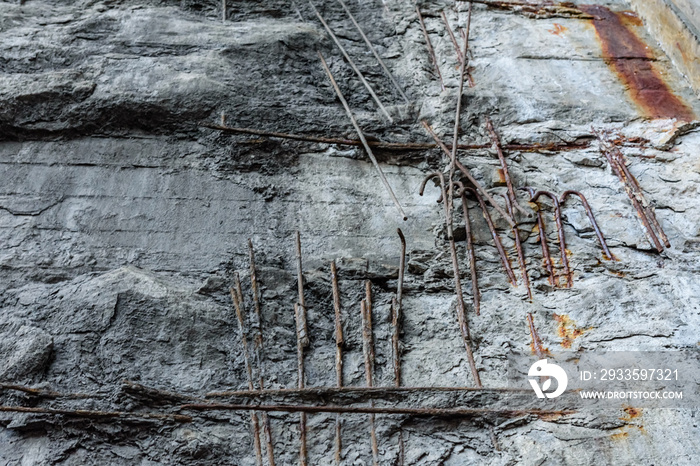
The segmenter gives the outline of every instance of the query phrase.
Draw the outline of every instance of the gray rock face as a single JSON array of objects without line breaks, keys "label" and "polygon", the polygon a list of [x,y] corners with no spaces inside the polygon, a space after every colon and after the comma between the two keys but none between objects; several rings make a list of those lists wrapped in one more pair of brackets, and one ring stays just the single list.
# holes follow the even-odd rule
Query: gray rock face
[{"label": "gray rock face", "polygon": [[[457,323],[453,273],[438,189],[429,182],[423,197],[417,193],[426,174],[449,167],[439,150],[376,150],[376,157],[409,218],[403,222],[364,151],[356,147],[229,133],[210,128],[224,116],[226,125],[320,137],[357,138],[318,61],[321,50],[368,139],[398,142],[430,141],[419,121],[425,118],[445,141],[451,141],[460,75],[455,51],[439,13],[444,10],[454,30],[467,24],[467,2],[422,2],[420,6],[445,84],[443,91],[434,73],[412,1],[346,2],[412,102],[407,104],[382,72],[338,1],[314,2],[382,100],[394,122],[387,121],[304,2],[229,2],[227,22],[221,19],[220,1],[33,1],[0,3],[0,294],[0,404],[55,412],[0,412],[0,464],[230,464],[256,465],[249,413],[242,411],[199,411],[181,408],[183,404],[222,401],[368,405],[369,399],[288,394],[204,399],[207,393],[248,389],[245,361],[229,289],[237,272],[242,280],[247,325],[255,329],[246,240],[253,239],[260,284],[266,389],[297,387],[297,349],[293,303],[298,302],[293,232],[301,231],[309,343],[304,355],[307,387],[335,387],[335,333],[330,261],[338,263],[344,337],[344,385],[365,386],[360,310],[366,279],[373,283],[374,386],[393,387],[391,301],[397,288],[400,226],[407,239],[408,254],[403,302],[402,385],[408,387],[466,387],[474,384]],[[561,208],[574,284],[571,288],[553,288],[543,265],[536,218],[525,194],[517,194],[524,213],[517,215],[533,296],[508,283],[490,233],[473,200],[469,200],[481,297],[481,315],[474,313],[460,202],[455,203],[455,235],[476,362],[484,387],[504,387],[506,353],[530,351],[529,312],[545,347],[553,351],[696,349],[700,319],[698,198],[700,138],[693,122],[645,118],[605,56],[589,19],[571,14],[569,6],[539,11],[474,3],[470,34],[470,74],[475,85],[464,87],[460,143],[481,147],[458,152],[461,161],[493,195],[507,192],[484,120],[489,114],[503,142],[513,184],[560,193],[572,189],[584,192],[617,261],[605,260],[584,210],[572,198]],[[403,438],[405,465],[514,464],[695,464],[698,456],[696,408],[645,409],[622,405],[604,412],[545,416],[440,417],[377,415],[378,464],[399,464],[399,437]],[[615,138],[673,246],[657,254],[624,190],[602,154],[593,129]],[[372,454],[367,414],[342,415],[342,464],[371,464]],[[643,26],[631,20],[630,27],[648,45],[651,62],[671,91],[696,112],[700,109],[688,85]],[[299,415],[276,411],[269,413],[276,464],[298,464]],[[335,413],[308,415],[308,464],[334,464]],[[490,407],[488,396],[458,399],[439,393],[414,401],[437,407]],[[520,283],[512,231],[502,217],[491,212]],[[551,253],[560,272],[557,237],[549,201],[542,201]],[[622,0],[602,2],[616,12],[630,8]],[[566,150],[531,149],[536,145],[567,144]],[[394,393],[377,404],[392,407],[400,397]],[[73,410],[100,411],[88,417],[67,414]]]}]

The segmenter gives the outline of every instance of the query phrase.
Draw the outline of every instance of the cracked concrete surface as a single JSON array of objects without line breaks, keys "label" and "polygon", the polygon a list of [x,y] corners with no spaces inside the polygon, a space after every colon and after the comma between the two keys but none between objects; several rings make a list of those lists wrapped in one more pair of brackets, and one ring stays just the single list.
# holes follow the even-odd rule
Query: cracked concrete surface
[{"label": "cracked concrete surface", "polygon": [[[379,161],[410,219],[403,223],[364,152],[357,148],[222,133],[200,125],[218,123],[223,111],[228,125],[319,136],[356,137],[319,64],[316,51],[321,49],[367,136],[385,141],[429,141],[419,122],[426,118],[446,141],[451,140],[459,73],[455,52],[439,15],[444,9],[453,28],[466,26],[467,2],[420,2],[445,84],[444,92],[433,74],[412,1],[346,2],[412,101],[408,106],[393,88],[336,1],[315,2],[383,100],[396,124],[386,121],[304,2],[229,2],[229,21],[221,22],[219,1],[31,1],[0,4],[0,289],[0,383],[41,387],[61,392],[100,394],[90,399],[47,399],[11,390],[1,390],[2,405],[150,412],[154,402],[129,395],[122,380],[193,396],[248,387],[229,290],[235,271],[240,272],[250,311],[246,238],[252,238],[260,271],[267,384],[272,389],[296,386],[294,230],[301,230],[310,343],[305,356],[308,387],[334,386],[334,327],[329,261],[338,261],[345,342],[344,377],[347,386],[365,385],[359,307],[365,278],[373,282],[377,386],[392,386],[390,305],[397,283],[400,226],[408,241],[402,344],[403,385],[465,387],[473,384],[455,317],[454,286],[438,190],[430,183],[422,197],[417,192],[426,173],[446,167],[440,151],[376,151]],[[535,217],[518,216],[534,299],[508,283],[486,225],[471,201],[477,269],[482,296],[480,317],[472,312],[461,209],[456,209],[455,225],[475,355],[484,387],[503,387],[506,352],[529,351],[530,336],[525,316],[530,312],[545,346],[563,352],[558,315],[585,331],[567,342],[571,351],[695,349],[700,318],[698,196],[700,135],[694,122],[646,119],[605,59],[591,20],[551,9],[537,14],[474,3],[470,40],[472,86],[463,92],[461,143],[488,144],[484,115],[491,116],[504,144],[581,143],[580,147],[559,151],[506,151],[513,183],[558,193],[573,189],[584,192],[618,262],[606,261],[580,204],[569,201],[562,210],[574,281],[571,289],[553,289],[543,268]],[[593,415],[585,412],[551,418],[377,416],[380,464],[397,464],[399,432],[405,440],[405,465],[511,464],[693,464],[698,456],[697,408],[647,409],[632,420],[621,407]],[[185,424],[129,419],[108,421],[6,411],[0,414],[0,464],[255,464],[248,413],[206,413]],[[600,151],[592,129],[612,132],[673,246],[656,254],[622,186]],[[696,113],[700,108],[691,88],[642,23],[630,26],[649,47],[652,63],[671,90]],[[342,421],[344,465],[372,463],[366,415],[347,415]],[[309,464],[333,464],[335,414],[309,415]],[[298,416],[270,413],[277,464],[298,464]],[[494,150],[460,150],[460,159],[492,193],[505,192]],[[516,268],[513,236],[505,221],[492,215]],[[559,257],[551,211],[545,212],[552,257]],[[623,0],[599,2],[617,12],[631,9]],[[488,428],[493,428],[501,450],[494,450]]]}]

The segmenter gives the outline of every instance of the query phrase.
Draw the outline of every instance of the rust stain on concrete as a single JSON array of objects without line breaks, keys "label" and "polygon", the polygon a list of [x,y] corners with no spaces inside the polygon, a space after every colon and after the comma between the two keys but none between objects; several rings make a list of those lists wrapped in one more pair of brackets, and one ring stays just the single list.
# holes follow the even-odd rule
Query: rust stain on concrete
[{"label": "rust stain on concrete", "polygon": [[559,36],[568,30],[567,29],[567,28],[562,25],[558,23],[553,23],[553,28],[548,30],[551,34]]},{"label": "rust stain on concrete", "polygon": [[616,73],[629,92],[630,97],[644,115],[650,118],[674,118],[685,121],[693,121],[696,116],[689,106],[673,93],[653,64],[654,57],[647,46],[629,27],[639,25],[639,18],[629,12],[614,12],[606,7],[595,5],[581,5],[580,9],[594,17],[592,21],[602,46],[603,55],[607,63]]},{"label": "rust stain on concrete", "polygon": [[558,334],[562,339],[561,346],[565,348],[570,348],[574,340],[582,335],[586,332],[591,330],[593,328],[585,329],[579,328],[573,320],[568,316],[564,314],[560,315],[555,313],[552,318],[558,323]]}]

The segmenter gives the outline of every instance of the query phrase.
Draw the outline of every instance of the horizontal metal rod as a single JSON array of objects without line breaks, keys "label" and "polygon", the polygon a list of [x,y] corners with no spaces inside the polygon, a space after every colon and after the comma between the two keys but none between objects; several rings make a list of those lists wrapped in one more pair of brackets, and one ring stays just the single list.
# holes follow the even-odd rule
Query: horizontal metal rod
[{"label": "horizontal metal rod", "polygon": [[83,418],[103,418],[112,419],[116,418],[129,419],[140,419],[159,420],[179,422],[192,422],[193,418],[191,416],[175,414],[151,413],[138,413],[115,411],[77,410],[31,407],[12,406],[0,405],[0,412],[12,412],[42,414],[60,415]]},{"label": "horizontal metal rod", "polygon": [[562,415],[573,414],[577,411],[569,410],[553,410],[531,409],[522,410],[512,409],[466,408],[425,408],[357,406],[349,407],[329,405],[325,406],[295,405],[256,405],[236,404],[208,403],[206,404],[190,404],[179,406],[183,410],[210,411],[216,410],[229,411],[239,411],[256,410],[260,411],[318,413],[381,414],[436,416],[475,416],[493,414],[498,414],[507,416],[538,415]]},{"label": "horizontal metal rod", "polygon": [[[226,133],[245,134],[318,143],[357,146],[363,146],[361,140],[334,137],[330,138],[295,134],[262,130],[254,128],[233,127],[208,123],[204,123],[199,126],[221,131]],[[506,150],[526,152],[549,151],[560,151],[575,150],[589,147],[588,143],[582,144],[507,144],[503,146]],[[386,150],[417,150],[415,151],[434,149],[440,147],[435,143],[425,142],[419,143],[383,142],[385,141],[367,140],[369,147]],[[490,148],[491,144],[458,144],[458,150],[477,150]]]}]

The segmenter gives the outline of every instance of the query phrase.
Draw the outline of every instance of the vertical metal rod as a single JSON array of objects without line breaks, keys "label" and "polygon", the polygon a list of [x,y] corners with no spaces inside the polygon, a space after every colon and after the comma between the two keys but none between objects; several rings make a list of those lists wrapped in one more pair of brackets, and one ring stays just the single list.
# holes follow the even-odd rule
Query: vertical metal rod
[{"label": "vertical metal rod", "polygon": [[[471,174],[467,168],[458,160],[455,160],[456,166],[467,178],[472,184],[489,202],[498,212],[511,226],[516,225],[514,221],[500,206],[493,198]],[[425,120],[421,120],[421,123],[426,130],[440,147],[449,160],[451,157],[450,151],[441,139],[437,135],[429,124]]]},{"label": "vertical metal rod", "polygon": [[227,0],[222,0],[222,22],[226,22],[227,16]]},{"label": "vertical metal rod", "polygon": [[533,350],[537,356],[541,359],[547,357],[549,351],[544,346],[535,328],[532,314],[528,312],[527,320],[532,340],[532,344]]},{"label": "vertical metal rod", "polygon": [[406,241],[400,227],[397,231],[401,242],[401,246],[397,292],[396,296],[392,300],[392,350],[394,362],[394,382],[396,387],[400,387],[401,375],[400,333],[401,329],[402,307],[402,297],[405,265]]},{"label": "vertical metal rod", "polygon": [[[299,231],[295,231],[295,247],[297,267],[298,289],[298,302],[294,307],[295,313],[297,344],[298,368],[298,388],[303,389],[305,385],[304,354],[304,349],[309,343],[303,285],[302,259],[300,235]],[[307,453],[306,436],[307,432],[306,419],[306,413],[300,413],[300,456],[299,454],[300,465],[306,466],[307,462]]]},{"label": "vertical metal rod", "polygon": [[[230,291],[236,314],[243,351],[244,361],[249,390],[254,390],[252,370],[250,361],[246,334],[241,300],[242,296],[239,298],[237,291],[234,287],[230,287]],[[254,411],[250,411],[251,423],[253,431],[254,448],[256,456],[256,466],[263,466],[259,422],[257,415]],[[235,286],[240,289],[240,281],[237,271],[235,274]]]},{"label": "vertical metal rod", "polygon": [[[452,212],[454,196],[454,186],[453,181],[456,164],[458,142],[460,126],[460,122],[462,98],[466,60],[463,60],[460,69],[460,76],[456,107],[453,137],[453,143],[450,158],[450,167],[448,181],[449,185],[448,190],[448,194],[447,205],[449,212]],[[465,35],[464,49],[466,54],[468,46],[467,41],[469,37]],[[449,221],[452,225],[452,215],[450,215]]]},{"label": "vertical metal rod", "polygon": [[461,333],[472,375],[477,387],[482,386],[471,348],[471,338],[463,298],[459,268],[454,240],[448,218],[450,214],[446,207],[447,203],[446,201],[447,197],[444,175],[440,172],[433,172],[424,179],[421,185],[419,193],[422,197],[427,181],[434,177],[438,177],[442,194],[446,225],[448,230],[448,237],[450,244],[450,249],[454,275],[455,291],[457,299],[457,309],[458,321]]},{"label": "vertical metal rod", "polygon": [[637,196],[646,216],[654,227],[667,249],[671,247],[670,243],[665,233],[658,222],[653,208],[650,203],[646,199],[638,181],[630,171],[625,162],[623,154],[618,150],[617,152],[618,162],[622,170],[630,181],[636,192]]},{"label": "vertical metal rod", "polygon": [[[303,308],[299,303],[295,303],[294,308],[296,325],[298,369],[298,388],[303,389],[305,384],[304,367],[304,346],[301,333],[301,319],[300,314],[304,313]],[[300,421],[300,442],[299,461],[301,466],[306,466],[307,462],[306,433],[307,429],[306,424],[306,413],[300,411],[299,415]]]},{"label": "vertical metal rod", "polygon": [[325,60],[322,54],[318,52],[319,57],[324,70],[329,78],[334,89],[362,143],[364,148],[378,172],[379,176],[404,220],[408,219],[386,178],[381,168],[357,122],[347,102],[343,96]]},{"label": "vertical metal rod", "polygon": [[[544,265],[549,275],[548,279],[551,285],[555,287],[559,287],[559,280],[555,273],[554,266],[549,250],[543,214],[538,205],[536,203],[537,208],[536,212],[537,216],[539,240],[542,248]],[[531,198],[533,197],[535,192],[533,188],[529,187],[518,188],[528,192]]]},{"label": "vertical metal rod", "polygon": [[[250,270],[251,290],[253,295],[253,299],[255,315],[255,326],[257,330],[254,337],[255,357],[258,366],[259,386],[260,390],[264,390],[264,360],[263,356],[264,352],[262,330],[262,320],[259,296],[259,289],[257,279],[257,272],[255,264],[254,250],[251,239],[248,239],[248,243]],[[270,466],[275,466],[274,451],[274,445],[272,439],[271,427],[269,417],[267,413],[262,414],[263,429],[265,434],[266,446],[268,461]]]},{"label": "vertical metal rod", "polygon": [[554,207],[554,212],[560,246],[560,252],[561,260],[567,282],[566,287],[568,288],[572,287],[572,275],[569,267],[564,230],[561,219],[561,212],[560,205],[556,196],[550,192],[544,191],[537,191],[532,198],[530,202],[535,202],[540,195],[544,195],[548,197],[552,200]]},{"label": "vertical metal rod", "polygon": [[408,104],[410,101],[382,59],[377,52],[373,45],[369,40],[360,26],[348,8],[343,0],[337,0],[341,5],[362,37],[386,74],[389,78],[396,89],[402,97]]},{"label": "vertical metal rod", "polygon": [[473,244],[473,239],[465,189],[464,185],[460,182],[454,182],[459,188],[459,196],[461,197],[462,203],[463,216],[465,225],[466,243],[467,254],[470,265],[471,279],[473,298],[473,303],[477,317],[480,313],[480,293],[478,285],[478,280],[476,272],[476,259]]},{"label": "vertical metal rod", "polygon": [[[373,387],[373,374],[374,352],[372,337],[372,316],[371,293],[370,289],[371,285],[369,281],[366,282],[367,297],[361,301],[361,319],[363,343],[363,352],[365,369],[366,383],[367,387]],[[378,445],[376,436],[375,419],[375,414],[369,414],[371,445],[374,465],[378,466]],[[372,400],[371,406],[375,405]]]},{"label": "vertical metal rod", "polygon": [[[526,287],[528,298],[531,302],[533,299],[525,259],[522,247],[520,234],[518,226],[512,228],[518,259],[519,266],[524,283]],[[501,195],[504,199],[508,213],[514,217],[514,211],[512,203],[507,195]]]},{"label": "vertical metal rod", "polygon": [[511,266],[510,261],[494,225],[485,203],[483,199],[475,189],[471,188],[465,188],[465,190],[472,193],[478,201],[482,211],[483,216],[486,221],[499,254],[503,266],[511,284],[517,287],[517,280]]},{"label": "vertical metal rod", "polygon": [[347,53],[345,49],[314,5],[309,0],[309,4],[324,27],[329,35],[333,40],[349,64],[368,91],[373,99],[379,107],[382,112],[392,124],[393,120],[380,100],[372,88],[354,62]]},{"label": "vertical metal rod", "polygon": [[530,214],[520,206],[517,202],[508,168],[499,137],[494,128],[489,116],[485,116],[486,126],[499,159],[504,176],[507,188],[507,192],[514,207],[526,215]]},{"label": "vertical metal rod", "polygon": [[568,196],[573,195],[578,196],[581,201],[593,228],[604,252],[605,258],[611,260],[617,260],[608,247],[604,237],[595,219],[593,212],[584,195],[578,191],[568,190],[561,195],[560,204],[564,204]]},{"label": "vertical metal rod", "polygon": [[[332,288],[335,316],[335,333],[336,351],[335,360],[336,382],[337,387],[343,387],[342,358],[342,349],[344,342],[342,326],[341,313],[340,293],[338,281],[336,264],[334,260],[331,263],[331,274]],[[336,412],[335,425],[335,460],[338,466],[341,462],[342,441],[341,434],[341,429],[340,414]]]},{"label": "vertical metal rod", "polygon": [[449,37],[455,49],[458,61],[460,63],[464,62],[464,57],[461,50],[459,45],[457,42],[446,15],[444,11],[442,11],[441,14],[446,29]]},{"label": "vertical metal rod", "polygon": [[441,88],[444,92],[445,88],[444,83],[439,67],[435,53],[425,26],[424,21],[419,8],[416,4],[416,10],[421,29],[425,38],[428,50],[429,56],[434,66],[435,70],[440,82]]}]

